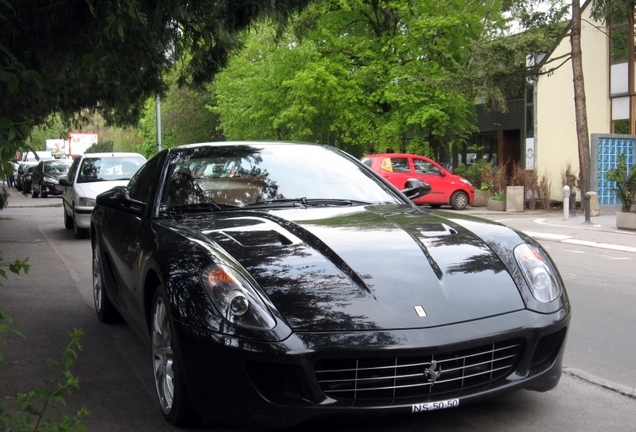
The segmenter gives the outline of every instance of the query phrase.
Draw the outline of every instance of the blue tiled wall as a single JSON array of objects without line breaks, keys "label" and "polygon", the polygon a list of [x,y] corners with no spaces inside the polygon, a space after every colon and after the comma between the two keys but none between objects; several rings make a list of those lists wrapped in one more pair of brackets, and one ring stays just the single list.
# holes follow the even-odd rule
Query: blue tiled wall
[{"label": "blue tiled wall", "polygon": [[604,179],[604,173],[617,166],[617,156],[622,153],[626,154],[626,161],[628,168],[632,166],[636,163],[636,140],[633,138],[624,138],[626,137],[616,138],[608,136],[606,137],[600,137],[598,141],[598,196],[600,205],[621,205],[614,192],[615,182],[610,182]]}]

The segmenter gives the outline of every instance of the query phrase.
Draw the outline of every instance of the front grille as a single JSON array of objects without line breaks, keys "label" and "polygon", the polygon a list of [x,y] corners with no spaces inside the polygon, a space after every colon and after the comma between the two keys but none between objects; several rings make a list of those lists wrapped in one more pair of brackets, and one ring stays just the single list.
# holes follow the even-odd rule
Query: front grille
[{"label": "front grille", "polygon": [[559,352],[564,341],[567,330],[567,328],[562,329],[549,335],[543,337],[539,340],[531,361],[531,370],[535,373],[548,368],[555,360]]},{"label": "front grille", "polygon": [[246,365],[248,375],[255,386],[262,395],[273,401],[291,403],[293,400],[297,402],[303,399],[304,395],[298,377],[297,367],[291,365],[256,362],[251,362]]},{"label": "front grille", "polygon": [[322,390],[326,395],[335,399],[348,400],[390,400],[429,396],[447,393],[457,393],[476,387],[483,388],[507,376],[515,370],[524,346],[522,338],[482,346],[475,348],[431,355],[416,356],[321,360],[316,366],[316,376]]}]

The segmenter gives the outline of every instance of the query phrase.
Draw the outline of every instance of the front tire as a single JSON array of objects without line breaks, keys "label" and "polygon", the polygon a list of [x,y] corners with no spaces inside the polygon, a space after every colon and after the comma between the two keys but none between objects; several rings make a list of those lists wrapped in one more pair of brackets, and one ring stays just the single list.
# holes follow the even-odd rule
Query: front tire
[{"label": "front tire", "polygon": [[73,229],[74,225],[74,221],[73,217],[69,216],[66,205],[64,203],[63,208],[64,225],[66,229]]},{"label": "front tire", "polygon": [[156,392],[163,416],[170,424],[177,426],[191,426],[199,421],[199,417],[194,410],[187,391],[185,377],[177,339],[175,334],[173,321],[170,315],[169,304],[163,290],[160,286],[154,293],[152,304],[150,328],[151,336],[153,371]]},{"label": "front tire", "polygon": [[42,198],[46,198],[48,197],[48,193],[44,191],[46,190],[44,186],[41,183],[40,185],[40,193]]},{"label": "front tire", "polygon": [[31,194],[32,194],[32,198],[38,198],[39,194],[35,189],[36,188],[32,187]]},{"label": "front tire", "polygon": [[94,297],[94,304],[96,313],[99,320],[104,323],[115,323],[123,321],[121,317],[110,300],[105,290],[103,278],[103,273],[101,263],[101,258],[99,244],[96,238],[93,243],[92,252],[93,291]]},{"label": "front tire", "polygon": [[467,206],[469,202],[469,200],[468,196],[465,192],[457,191],[451,196],[450,204],[454,210],[464,210]]}]

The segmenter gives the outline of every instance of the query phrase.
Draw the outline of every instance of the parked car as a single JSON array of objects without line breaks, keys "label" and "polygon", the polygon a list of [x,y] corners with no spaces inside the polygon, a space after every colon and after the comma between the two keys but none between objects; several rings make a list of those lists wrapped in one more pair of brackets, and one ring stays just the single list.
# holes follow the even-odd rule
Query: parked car
[{"label": "parked car", "polygon": [[64,224],[67,229],[74,229],[75,238],[84,238],[88,233],[87,229],[90,225],[90,215],[95,204],[95,199],[98,194],[116,186],[126,185],[132,176],[146,160],[142,155],[137,153],[113,152],[109,153],[86,153],[75,158],[65,178],[61,178],[58,182],[63,188],[63,210]]},{"label": "parked car", "polygon": [[37,165],[38,161],[34,162],[19,162],[17,172],[16,170],[15,182],[15,186],[18,191],[22,191],[23,187],[22,178],[28,168],[28,167]]},{"label": "parked car", "polygon": [[439,209],[442,205],[450,205],[454,209],[459,210],[464,209],[474,201],[474,190],[472,184],[466,179],[452,173],[436,162],[426,157],[412,154],[392,153],[367,155],[362,158],[363,163],[379,174],[399,189],[403,188],[408,178],[417,178],[430,184],[432,189],[431,193],[414,201],[417,204],[427,204]]},{"label": "parked car", "polygon": [[52,160],[45,160],[41,161],[37,164],[32,176],[32,198],[37,198],[41,195],[45,199],[49,194],[54,195],[60,195],[63,193],[63,189],[59,184],[59,180],[67,175],[72,162],[70,159],[56,159]]},{"label": "parked car", "polygon": [[[530,237],[500,224],[469,216],[454,217],[417,206],[411,200],[431,191],[427,184],[413,178],[402,193],[353,157],[336,148],[321,145],[253,142],[223,142],[180,146],[161,151],[146,162],[126,185],[100,194],[90,220],[94,299],[97,318],[106,323],[124,318],[149,348],[158,401],[165,420],[179,426],[199,418],[216,423],[282,428],[320,417],[413,413],[453,407],[519,389],[547,391],[559,383],[571,309],[563,282],[549,254]],[[197,179],[190,168],[204,164],[231,168],[230,175],[218,168]]]},{"label": "parked car", "polygon": [[22,193],[25,195],[32,193],[32,176],[35,170],[36,165],[28,165],[24,170],[20,180]]}]

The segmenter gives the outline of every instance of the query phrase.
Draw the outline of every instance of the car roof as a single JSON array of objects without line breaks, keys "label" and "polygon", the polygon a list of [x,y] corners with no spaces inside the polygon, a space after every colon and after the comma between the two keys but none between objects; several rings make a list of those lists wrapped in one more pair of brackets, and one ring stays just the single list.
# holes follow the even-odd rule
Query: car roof
[{"label": "car roof", "polygon": [[414,154],[404,153],[380,153],[378,154],[374,154],[364,155],[363,158],[370,158],[391,157],[416,157],[428,159],[430,160],[430,158],[426,156]]},{"label": "car roof", "polygon": [[90,158],[97,157],[101,158],[114,157],[126,157],[130,156],[135,157],[139,156],[143,158],[144,156],[139,153],[131,152],[101,152],[97,153],[85,153],[78,157],[86,158]]},{"label": "car roof", "polygon": [[176,149],[183,148],[191,148],[211,146],[216,146],[220,147],[225,146],[237,146],[246,145],[250,146],[259,145],[265,145],[270,146],[270,145],[293,146],[306,146],[329,147],[329,145],[323,144],[304,142],[280,141],[218,141],[214,142],[208,142],[184,144],[172,148]]}]

